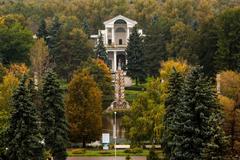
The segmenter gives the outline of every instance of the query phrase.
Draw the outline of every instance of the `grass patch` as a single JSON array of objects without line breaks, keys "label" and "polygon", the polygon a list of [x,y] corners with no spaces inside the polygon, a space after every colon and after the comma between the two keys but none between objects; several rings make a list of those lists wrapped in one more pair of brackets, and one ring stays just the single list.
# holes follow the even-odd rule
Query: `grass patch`
[{"label": "grass patch", "polygon": [[[113,150],[106,150],[108,151],[100,150],[85,150],[85,152],[80,152],[84,149],[68,149],[68,156],[70,157],[77,156],[75,157],[80,156],[97,156],[95,157],[100,156],[113,156],[115,155],[115,151]],[[117,150],[117,156],[128,156],[126,155],[133,156],[147,156],[149,152],[148,150],[142,150],[142,152],[140,153],[126,153],[125,150]]]},{"label": "grass patch", "polygon": [[125,97],[126,99],[130,104],[136,99],[139,94],[143,93],[143,91],[129,90],[125,90]]}]

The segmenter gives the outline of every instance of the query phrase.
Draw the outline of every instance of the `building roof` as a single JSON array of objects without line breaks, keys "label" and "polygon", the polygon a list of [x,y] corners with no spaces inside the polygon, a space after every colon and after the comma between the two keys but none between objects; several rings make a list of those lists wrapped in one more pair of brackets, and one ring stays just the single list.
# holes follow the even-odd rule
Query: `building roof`
[{"label": "building roof", "polygon": [[112,25],[116,22],[115,21],[119,20],[123,20],[126,21],[127,24],[129,25],[129,24],[134,26],[138,23],[137,22],[126,17],[121,15],[119,15],[115,17],[104,22],[105,27],[107,25]]}]

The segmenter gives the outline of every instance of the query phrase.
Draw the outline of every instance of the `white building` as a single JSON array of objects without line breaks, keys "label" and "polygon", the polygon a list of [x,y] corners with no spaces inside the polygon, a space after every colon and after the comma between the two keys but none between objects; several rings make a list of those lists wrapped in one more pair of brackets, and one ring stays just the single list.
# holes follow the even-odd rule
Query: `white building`
[{"label": "white building", "polygon": [[[91,38],[96,40],[96,44],[101,33],[103,37],[103,41],[107,51],[110,62],[111,71],[115,73],[117,69],[122,68],[127,62],[125,50],[126,50],[127,45],[129,37],[132,32],[133,27],[137,24],[137,22],[121,15],[117,16],[104,22],[105,29],[104,30],[100,30],[98,31],[98,35],[91,35]],[[137,30],[141,35],[143,34],[141,29]]]}]

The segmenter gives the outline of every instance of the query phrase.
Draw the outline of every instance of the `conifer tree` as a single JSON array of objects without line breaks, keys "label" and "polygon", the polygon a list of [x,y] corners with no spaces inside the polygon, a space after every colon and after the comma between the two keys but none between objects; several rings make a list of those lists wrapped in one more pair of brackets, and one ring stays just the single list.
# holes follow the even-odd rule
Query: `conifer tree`
[{"label": "conifer tree", "polygon": [[10,126],[8,130],[8,134],[7,153],[8,158],[12,160],[43,160],[43,150],[42,137],[40,133],[39,125],[39,121],[36,108],[31,101],[31,96],[28,89],[27,88],[25,83],[26,79],[26,77],[24,77],[21,81],[19,85],[12,98],[12,104],[14,109],[10,122]]},{"label": "conifer tree", "polygon": [[[176,146],[171,151],[171,155],[172,159],[182,159],[186,160],[199,159],[206,159],[203,157],[209,157],[209,154],[214,155],[215,157],[219,157],[225,152],[218,152],[224,150],[225,143],[224,138],[225,139],[221,126],[219,120],[214,120],[212,116],[220,115],[220,110],[217,101],[215,93],[211,90],[210,84],[204,76],[200,67],[194,67],[187,77],[184,84],[181,99],[181,104],[179,104],[176,110],[176,116],[175,123],[173,126],[174,137],[174,141],[173,145]],[[215,147],[208,147],[213,145]]]},{"label": "conifer tree", "polygon": [[177,107],[178,107],[180,103],[181,97],[182,91],[181,93],[183,82],[183,78],[180,72],[177,72],[174,67],[173,70],[171,74],[169,79],[168,92],[168,96],[165,102],[165,113],[166,111],[164,118],[164,127],[162,139],[162,146],[167,158],[171,159],[171,155],[174,148],[173,144],[174,142],[173,138],[174,136],[173,126],[175,125],[175,118]]},{"label": "conifer tree", "polygon": [[208,122],[209,126],[208,125],[209,129],[207,130],[211,131],[211,138],[208,142],[204,144],[205,146],[201,153],[202,159],[217,159],[219,160],[224,159],[225,156],[228,151],[229,145],[229,138],[225,136],[225,132],[223,130],[221,126],[222,126],[223,120],[222,116],[219,111],[219,113],[213,113],[210,117]]},{"label": "conifer tree", "polygon": [[89,39],[90,35],[90,30],[88,22],[86,18],[84,18],[83,21],[82,26],[83,30],[88,37]]},{"label": "conifer tree", "polygon": [[108,63],[108,57],[105,46],[104,46],[102,34],[100,33],[99,39],[98,43],[96,47],[96,57],[103,60],[107,65]]},{"label": "conifer tree", "polygon": [[63,91],[60,87],[60,85],[57,79],[56,74],[51,71],[48,71],[44,79],[43,86],[42,97],[43,95],[43,113],[42,111],[43,119],[43,132],[47,149],[52,153],[54,160],[65,160],[66,158],[66,147],[68,143],[68,127],[67,122],[65,116],[65,111],[63,101]]},{"label": "conifer tree", "polygon": [[76,28],[68,28],[65,26],[61,27],[61,28],[57,37],[57,45],[54,47],[53,51],[54,55],[53,55],[55,67],[54,68],[55,72],[64,79],[69,80],[70,80],[74,70],[76,70],[81,66],[82,66],[84,61],[85,63],[89,58],[94,57],[94,54],[92,45],[85,33],[80,29]]},{"label": "conifer tree", "polygon": [[60,21],[59,23],[59,19],[56,15],[53,19],[51,29],[50,27],[49,33],[47,37],[47,44],[49,48],[50,55],[53,56],[54,56],[55,50],[53,50],[57,47],[58,41],[58,35],[61,25]]},{"label": "conifer tree", "polygon": [[89,72],[90,74],[97,83],[97,85],[102,92],[102,109],[104,110],[108,107],[109,107],[112,102],[114,99],[114,89],[112,86],[112,77],[110,69],[107,66],[102,60],[98,59],[93,59],[91,60],[86,62],[85,67]]},{"label": "conifer tree", "polygon": [[150,24],[146,34],[146,36],[144,39],[144,66],[145,70],[149,77],[150,76],[157,77],[159,74],[160,62],[166,60],[168,56],[167,55],[166,46],[165,46],[170,36],[170,25],[167,23],[169,23],[166,19],[158,17],[154,17],[151,24]]},{"label": "conifer tree", "polygon": [[128,62],[126,66],[127,74],[127,75],[136,80],[136,85],[138,85],[138,82],[142,82],[145,80],[144,63],[143,45],[143,41],[142,38],[138,32],[137,28],[135,27],[134,27],[131,35],[130,36],[127,48],[126,49],[127,56]]},{"label": "conifer tree", "polygon": [[36,34],[38,38],[44,38],[45,41],[47,39],[45,38],[49,35],[48,34],[46,27],[46,23],[44,18],[41,18],[40,22],[39,27]]},{"label": "conifer tree", "polygon": [[240,8],[235,8],[233,9],[229,9],[225,11],[217,17],[217,23],[218,27],[217,31],[218,39],[217,44],[218,48],[215,55],[214,60],[215,68],[217,68],[217,70],[229,70],[240,71],[240,60],[239,62],[240,54],[240,49],[239,44],[240,46],[240,40],[239,42],[240,36],[239,32],[240,24],[239,20],[240,18]]}]

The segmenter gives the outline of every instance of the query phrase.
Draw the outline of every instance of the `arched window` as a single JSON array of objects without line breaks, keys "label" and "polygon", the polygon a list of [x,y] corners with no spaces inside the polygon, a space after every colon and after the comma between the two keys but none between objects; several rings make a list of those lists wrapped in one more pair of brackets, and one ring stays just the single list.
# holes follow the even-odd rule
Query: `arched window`
[{"label": "arched window", "polygon": [[119,19],[115,21],[114,24],[127,24],[125,20]]}]

